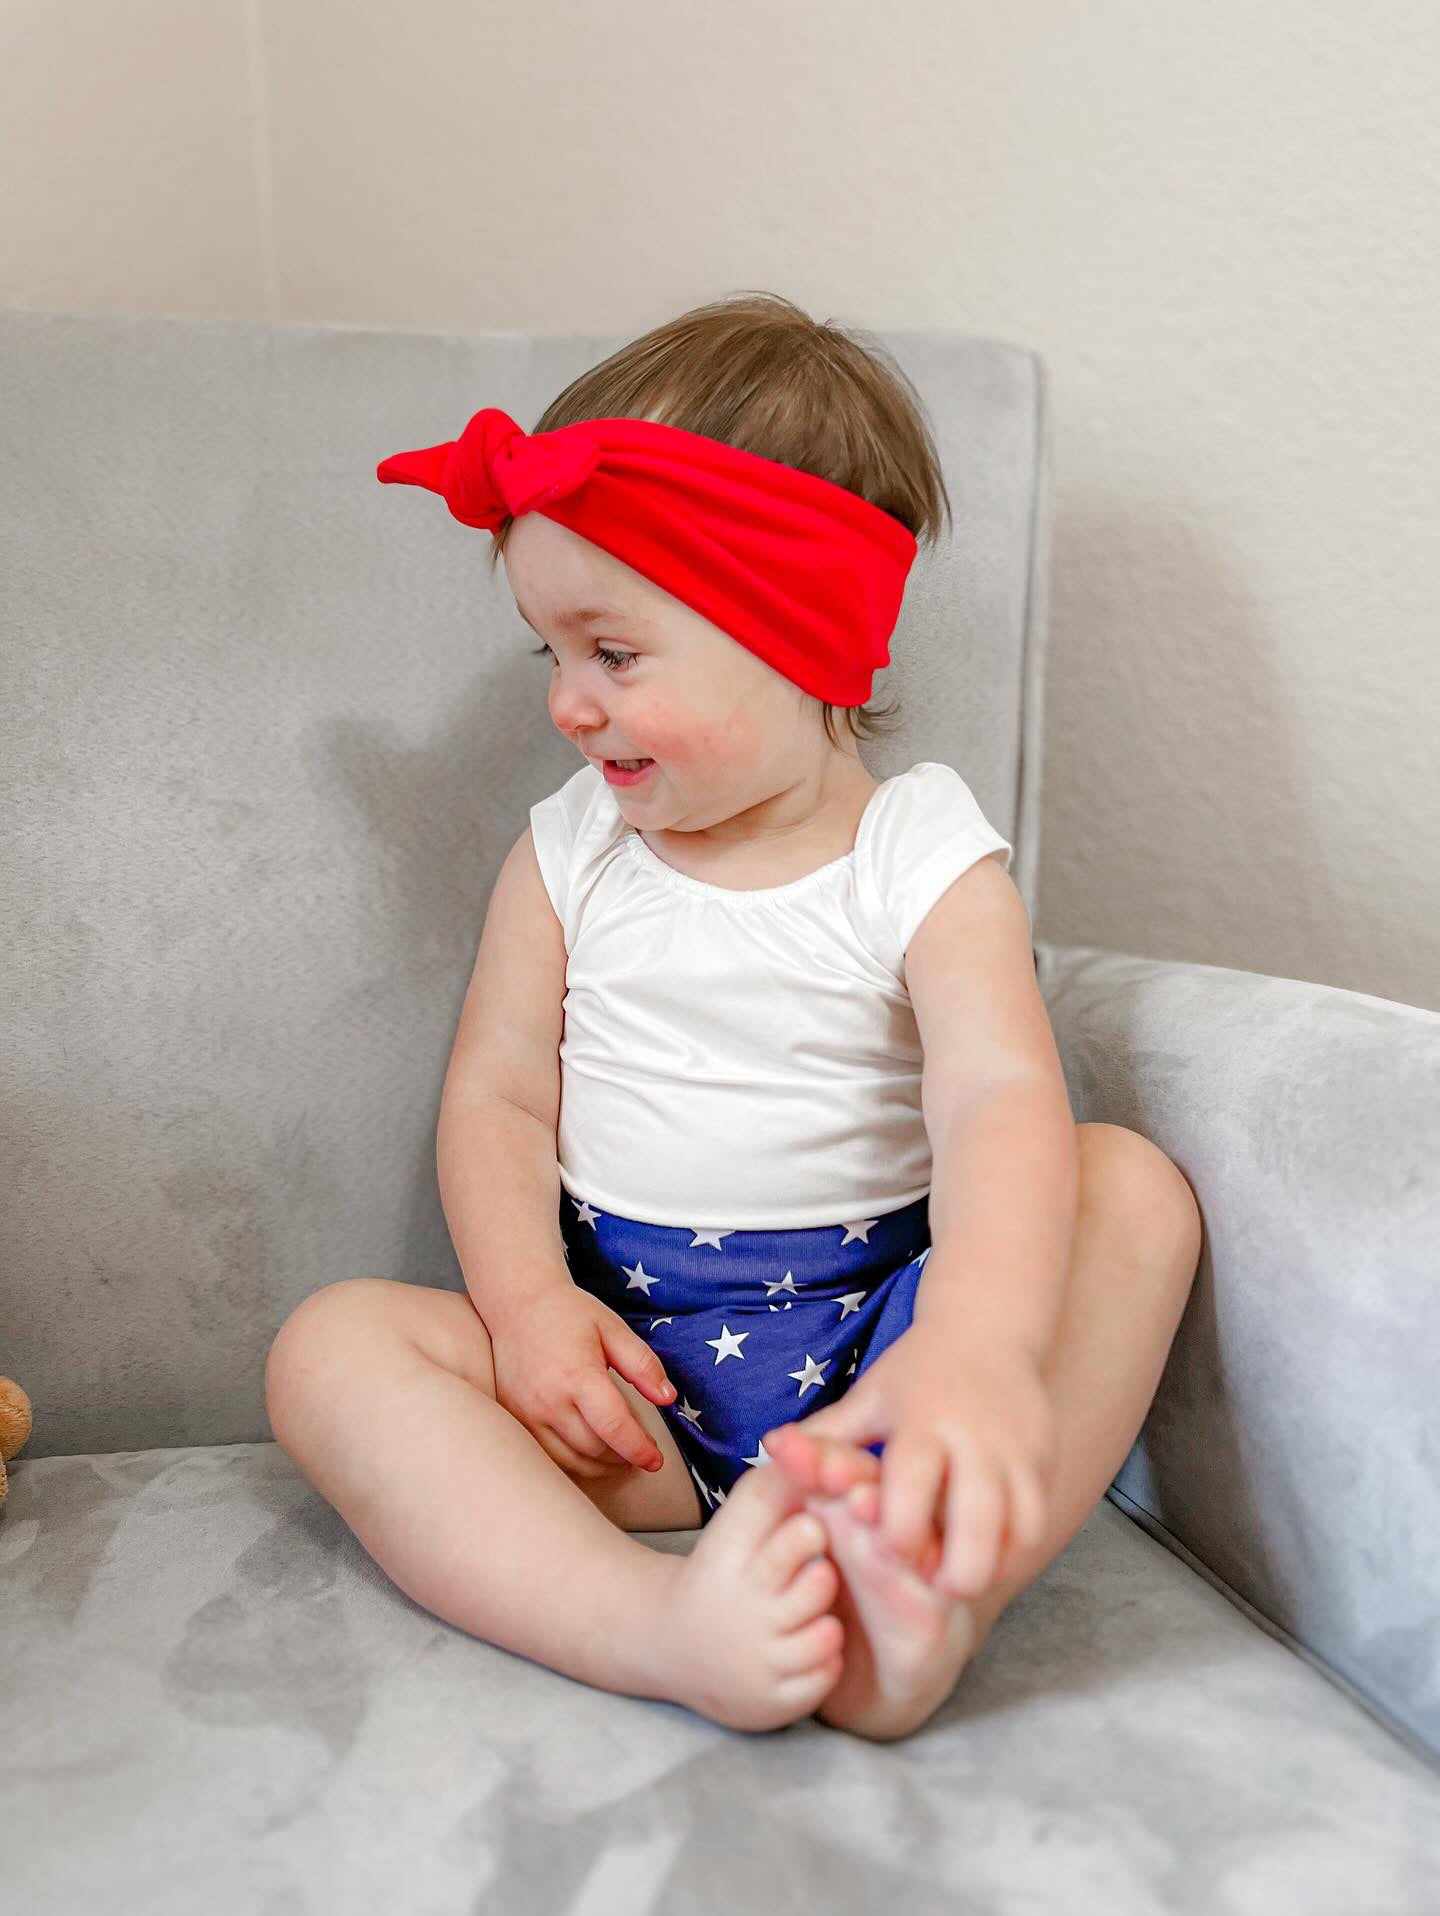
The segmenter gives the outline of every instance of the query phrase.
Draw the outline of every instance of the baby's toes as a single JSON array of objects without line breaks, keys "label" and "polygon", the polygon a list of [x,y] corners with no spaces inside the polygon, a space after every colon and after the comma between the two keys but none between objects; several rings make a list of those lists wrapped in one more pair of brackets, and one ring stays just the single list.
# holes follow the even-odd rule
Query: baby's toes
[{"label": "baby's toes", "polygon": [[878,1479],[858,1482],[851,1486],[847,1494],[847,1504],[851,1512],[858,1520],[871,1524],[877,1524],[881,1518],[882,1502]]},{"label": "baby's toes", "polygon": [[818,1471],[820,1489],[827,1495],[843,1497],[855,1486],[878,1486],[882,1474],[881,1463],[871,1452],[849,1441],[819,1437],[811,1440],[819,1453]]},{"label": "baby's toes", "polygon": [[799,1487],[812,1493],[820,1491],[820,1440],[800,1431],[795,1423],[782,1425],[764,1433],[761,1442],[772,1464],[780,1468]]},{"label": "baby's toes", "polygon": [[[879,1484],[875,1481],[863,1481],[851,1487],[844,1500],[850,1516],[877,1530],[882,1517],[882,1499]],[[943,1558],[943,1541],[933,1527],[922,1542],[913,1562],[907,1565],[928,1582],[932,1580]],[[888,1544],[880,1538],[882,1556],[891,1561]]]}]

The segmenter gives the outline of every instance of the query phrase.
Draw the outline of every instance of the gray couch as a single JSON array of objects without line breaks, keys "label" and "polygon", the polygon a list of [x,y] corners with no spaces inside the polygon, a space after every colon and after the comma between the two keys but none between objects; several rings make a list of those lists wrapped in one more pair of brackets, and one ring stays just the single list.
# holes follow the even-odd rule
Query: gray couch
[{"label": "gray couch", "polygon": [[[0,1361],[36,1406],[0,1526],[0,1875],[15,1910],[170,1913],[803,1911],[1432,1912],[1440,1907],[1440,1174],[1440,1014],[1316,984],[1036,941],[1037,962],[1078,1118],[1115,1121],[1154,1138],[1191,1180],[1207,1227],[1201,1269],[1151,1414],[1119,1477],[1067,1551],[1010,1608],[947,1705],[913,1738],[879,1746],[808,1720],[764,1737],[726,1731],[676,1706],[600,1692],[441,1623],[396,1589],[270,1439],[261,1395],[264,1352],[300,1298],[351,1274],[463,1288],[437,1196],[433,1151],[440,1085],[491,882],[528,806],[575,769],[544,708],[544,674],[484,548],[433,501],[374,481],[380,457],[450,437],[484,403],[532,424],[546,400],[618,338],[396,336],[365,329],[10,312],[0,316],[6,979]],[[883,690],[900,693],[908,729],[864,755],[878,777],[925,757],[954,762],[1016,848],[1015,875],[1035,915],[1049,535],[1046,381],[1035,355],[994,340],[885,335],[931,410],[957,515],[954,542],[917,562]]]}]

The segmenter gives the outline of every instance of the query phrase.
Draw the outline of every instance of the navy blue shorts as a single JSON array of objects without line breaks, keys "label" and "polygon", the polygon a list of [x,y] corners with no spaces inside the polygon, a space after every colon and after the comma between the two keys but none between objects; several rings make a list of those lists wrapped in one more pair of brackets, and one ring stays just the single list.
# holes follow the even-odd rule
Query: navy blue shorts
[{"label": "navy blue shorts", "polygon": [[[784,1230],[701,1230],[639,1222],[601,1211],[562,1190],[559,1219],[570,1273],[577,1286],[607,1304],[656,1352],[677,1392],[675,1403],[659,1407],[699,1493],[703,1525],[744,1471],[766,1461],[759,1442],[764,1432],[833,1403],[912,1323],[915,1293],[929,1248],[928,1193],[898,1211],[821,1226]],[[879,1456],[883,1439],[866,1447]]]}]

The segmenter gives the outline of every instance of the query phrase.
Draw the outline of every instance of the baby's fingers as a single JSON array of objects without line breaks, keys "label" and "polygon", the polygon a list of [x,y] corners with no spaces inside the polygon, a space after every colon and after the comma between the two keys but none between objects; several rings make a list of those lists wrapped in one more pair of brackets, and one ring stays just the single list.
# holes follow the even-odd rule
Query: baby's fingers
[{"label": "baby's fingers", "polygon": [[581,1383],[575,1394],[575,1402],[589,1427],[621,1460],[652,1471],[662,1466],[663,1457],[607,1371],[603,1376],[598,1373]]},{"label": "baby's fingers", "polygon": [[881,1544],[891,1555],[913,1569],[918,1569],[929,1541],[934,1534],[946,1463],[944,1448],[932,1435],[898,1432],[887,1441],[881,1464]]},{"label": "baby's fingers", "polygon": [[[857,1519],[871,1527],[884,1542],[881,1530],[882,1500],[880,1482],[867,1480],[852,1485],[846,1494],[848,1508]],[[933,1523],[923,1541],[913,1568],[927,1582],[932,1582],[943,1556],[943,1540]]]},{"label": "baby's fingers", "polygon": [[1027,1552],[1039,1547],[1044,1538],[1048,1514],[1049,1494],[1037,1473],[1022,1461],[1012,1466],[1010,1474],[1012,1494],[1012,1525],[1017,1548]]},{"label": "baby's fingers", "polygon": [[971,1452],[963,1457],[952,1457],[946,1508],[944,1553],[938,1579],[941,1588],[954,1597],[974,1599],[982,1594],[993,1583],[1007,1514],[1007,1490],[1001,1473],[987,1460]]}]

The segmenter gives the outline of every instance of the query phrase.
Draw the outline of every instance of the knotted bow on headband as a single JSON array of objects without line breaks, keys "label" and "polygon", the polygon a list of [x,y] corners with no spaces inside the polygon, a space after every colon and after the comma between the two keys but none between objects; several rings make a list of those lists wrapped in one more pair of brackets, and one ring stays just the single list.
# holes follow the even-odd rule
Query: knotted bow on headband
[{"label": "knotted bow on headband", "polygon": [[486,407],[475,413],[457,440],[388,457],[376,469],[380,482],[418,485],[441,495],[460,523],[494,533],[505,517],[537,510],[634,568],[741,643],[809,694],[842,707],[864,704],[875,672],[889,663],[888,645],[917,548],[915,537],[895,517],[835,483],[683,428],[625,417],[591,419],[531,436],[500,408]]}]

